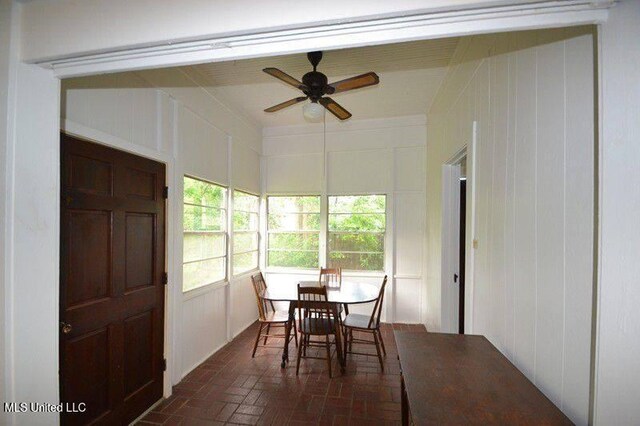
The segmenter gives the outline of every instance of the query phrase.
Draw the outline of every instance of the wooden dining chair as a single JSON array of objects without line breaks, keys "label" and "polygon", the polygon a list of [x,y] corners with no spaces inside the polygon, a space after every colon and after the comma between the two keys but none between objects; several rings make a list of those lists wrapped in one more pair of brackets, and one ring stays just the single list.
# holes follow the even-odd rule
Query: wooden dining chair
[{"label": "wooden dining chair", "polygon": [[320,284],[331,287],[339,287],[342,282],[342,274],[341,268],[320,268],[320,272],[319,279]]},{"label": "wooden dining chair", "polygon": [[[343,321],[344,337],[344,350],[345,362],[348,353],[354,354],[371,356],[373,354],[356,352],[352,351],[352,347],[353,343],[375,345],[381,368],[384,371],[383,361],[381,351],[386,358],[386,351],[380,328],[380,322],[381,312],[387,280],[387,276],[385,276],[381,286],[371,314],[370,316],[358,314],[348,314]],[[353,337],[353,330],[358,332],[373,335],[373,340],[357,339]]]},{"label": "wooden dining chair", "polygon": [[[315,287],[309,286],[309,287],[298,285],[298,302],[297,306],[298,314],[298,328],[301,334],[300,344],[298,348],[296,368],[296,376],[299,372],[300,362],[301,358],[326,359],[328,367],[329,377],[332,377],[331,366],[331,345],[330,336],[334,336],[333,342],[336,346],[338,354],[340,355],[339,341],[338,336],[338,324],[336,320],[333,307],[327,300],[327,288],[324,286]],[[311,347],[324,347],[326,350],[327,358],[315,356],[308,356],[306,350]],[[315,338],[321,338],[317,340],[312,340]]]},{"label": "wooden dining chair", "polygon": [[[329,287],[340,287],[342,284],[342,268],[320,268],[319,281],[320,285],[323,285]],[[338,319],[341,323],[343,313],[348,314],[349,313],[347,304],[338,304]]]},{"label": "wooden dining chair", "polygon": [[[264,337],[263,345],[266,346],[269,337],[276,338],[286,338],[286,332],[271,334],[271,327],[278,328],[282,327],[283,329],[289,324],[289,315],[287,311],[279,311],[275,309],[272,301],[267,301],[262,297],[267,288],[267,286],[261,271],[251,276],[259,312],[259,328],[252,354],[254,358],[261,337]],[[296,346],[298,346],[296,322],[293,320],[291,325],[293,328],[288,343],[290,343],[291,339],[295,339]],[[263,333],[263,328],[266,331]]]}]

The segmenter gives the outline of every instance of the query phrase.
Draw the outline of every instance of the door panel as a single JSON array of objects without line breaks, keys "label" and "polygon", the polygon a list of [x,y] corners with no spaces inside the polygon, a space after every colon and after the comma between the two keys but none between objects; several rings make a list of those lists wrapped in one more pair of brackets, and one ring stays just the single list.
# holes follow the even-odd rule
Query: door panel
[{"label": "door panel", "polygon": [[69,250],[68,263],[67,308],[75,305],[108,296],[110,291],[111,239],[111,213],[106,211],[96,211],[68,210],[66,213],[68,246]]},{"label": "door panel", "polygon": [[153,343],[152,339],[153,333],[153,311],[148,311],[125,320],[124,333],[124,386],[125,398],[129,396],[153,380],[153,359],[151,356],[153,352]]},{"label": "door panel", "polygon": [[128,424],[162,396],[163,356],[164,286],[162,282],[165,260],[165,201],[163,197],[165,168],[163,164],[62,134],[61,267],[60,308],[61,325],[69,325],[60,335],[60,378],[62,401],[70,403],[86,402],[87,412],[80,414],[62,413],[62,424]]},{"label": "door panel", "polygon": [[66,355],[63,363],[76,366],[73,377],[69,378],[68,392],[66,396],[67,401],[81,401],[87,403],[87,412],[74,416],[74,424],[82,424],[106,414],[109,410],[109,395],[108,391],[109,371],[109,337],[107,328],[103,328],[66,342],[64,350]]},{"label": "door panel", "polygon": [[155,230],[154,215],[150,214],[136,214],[128,213],[125,218],[126,234],[126,245],[125,260],[126,264],[125,277],[125,289],[128,290],[139,287],[146,286],[152,286],[154,281],[154,234]]}]

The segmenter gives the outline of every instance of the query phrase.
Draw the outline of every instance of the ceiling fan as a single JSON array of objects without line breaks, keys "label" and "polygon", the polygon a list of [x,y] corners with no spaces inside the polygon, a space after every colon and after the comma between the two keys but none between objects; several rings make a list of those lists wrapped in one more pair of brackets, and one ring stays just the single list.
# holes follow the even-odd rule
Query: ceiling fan
[{"label": "ceiling fan", "polygon": [[353,115],[337,103],[331,97],[324,96],[374,85],[379,84],[379,78],[376,73],[370,72],[329,84],[326,75],[316,70],[317,67],[322,58],[322,51],[316,51],[307,53],[307,57],[314,70],[307,73],[302,77],[302,82],[280,70],[276,68],[267,68],[263,69],[264,72],[302,91],[305,96],[300,96],[273,106],[264,110],[266,112],[274,112],[306,100],[310,99],[312,103],[318,103],[328,110],[340,120],[346,120]]}]

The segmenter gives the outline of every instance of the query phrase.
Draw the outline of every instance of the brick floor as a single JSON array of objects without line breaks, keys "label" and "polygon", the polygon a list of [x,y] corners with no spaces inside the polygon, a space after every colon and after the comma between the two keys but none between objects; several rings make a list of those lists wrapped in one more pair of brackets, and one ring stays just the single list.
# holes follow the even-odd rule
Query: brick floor
[{"label": "brick floor", "polygon": [[[383,425],[400,423],[400,378],[393,329],[426,331],[422,325],[382,324],[382,330],[387,351],[384,374],[382,373],[376,356],[349,355],[345,374],[341,375],[333,352],[333,379],[328,378],[326,360],[302,359],[299,377],[295,373],[295,347],[293,341],[290,346],[290,362],[284,370],[280,368],[282,339],[274,339],[272,348],[259,347],[255,358],[251,358],[251,352],[257,330],[257,322],[200,365],[173,388],[173,395],[161,403],[141,421],[138,425],[210,425],[214,424],[277,425]],[[374,347],[359,345],[357,351],[375,352]]]}]

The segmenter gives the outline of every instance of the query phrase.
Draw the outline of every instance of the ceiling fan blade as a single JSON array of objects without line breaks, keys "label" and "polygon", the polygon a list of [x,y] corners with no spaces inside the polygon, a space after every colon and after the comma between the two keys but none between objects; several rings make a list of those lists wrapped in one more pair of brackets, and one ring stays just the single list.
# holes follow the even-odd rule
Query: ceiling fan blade
[{"label": "ceiling fan blade", "polygon": [[264,110],[266,112],[274,112],[295,104],[303,101],[307,99],[309,97],[304,96],[302,97],[297,97],[273,106]]},{"label": "ceiling fan blade", "polygon": [[337,103],[332,99],[328,97],[322,97],[318,102],[322,105],[334,115],[341,120],[345,120],[351,117],[353,115]]},{"label": "ceiling fan blade", "polygon": [[276,68],[266,68],[262,71],[296,88],[301,90],[305,90],[306,86],[301,82],[293,77],[280,70]]},{"label": "ceiling fan blade", "polygon": [[375,72],[369,72],[364,74],[360,75],[336,82],[329,84],[329,86],[335,90],[331,93],[337,93],[360,88],[375,85],[379,83],[379,78]]}]

